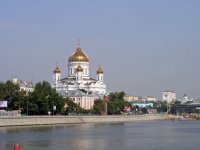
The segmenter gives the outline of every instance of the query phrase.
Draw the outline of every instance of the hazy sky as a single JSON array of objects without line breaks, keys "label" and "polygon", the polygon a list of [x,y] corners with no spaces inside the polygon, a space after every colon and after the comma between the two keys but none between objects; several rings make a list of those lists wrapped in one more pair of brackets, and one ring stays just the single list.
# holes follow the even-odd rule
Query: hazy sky
[{"label": "hazy sky", "polygon": [[127,94],[160,97],[162,90],[174,90],[179,97],[186,93],[189,97],[200,97],[200,71],[199,67],[200,63],[200,0],[100,0],[98,1],[90,0],[20,0],[14,1],[0,0],[0,81],[5,81],[15,76],[20,79],[31,80],[35,83],[43,80],[52,81],[52,71],[57,61],[62,71],[62,77],[66,77],[67,73],[67,60],[69,55],[74,51],[77,46],[77,39],[80,38],[81,47],[90,59],[90,75],[96,77],[96,69],[100,64],[103,68],[105,73],[105,81],[107,85],[108,91],[119,91],[124,90]]}]

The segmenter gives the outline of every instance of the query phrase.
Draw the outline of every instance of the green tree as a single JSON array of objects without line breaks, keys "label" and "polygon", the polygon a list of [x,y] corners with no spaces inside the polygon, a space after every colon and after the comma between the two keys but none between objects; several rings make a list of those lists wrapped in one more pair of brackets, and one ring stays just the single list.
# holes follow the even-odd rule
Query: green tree
[{"label": "green tree", "polygon": [[110,101],[108,103],[108,114],[122,114],[120,113],[124,111],[124,107],[127,106],[131,107],[131,104],[128,102],[124,101],[124,98],[125,94],[122,90],[121,92],[111,92],[109,95]]},{"label": "green tree", "polygon": [[177,101],[177,100],[173,102],[173,105],[181,105],[182,104],[181,101]]},{"label": "green tree", "polygon": [[95,114],[96,114],[100,115],[101,113],[101,112],[105,111],[104,108],[104,104],[103,100],[100,99],[100,100],[95,101],[93,108],[93,111],[91,111]]},{"label": "green tree", "polygon": [[3,99],[8,101],[8,106],[7,110],[17,110],[21,109],[21,104],[24,97],[23,91],[22,93],[20,90],[19,85],[15,84],[14,84],[10,81],[9,80],[5,83],[1,82],[0,85],[0,99]]},{"label": "green tree", "polygon": [[70,115],[68,114],[73,114],[80,113],[84,111],[80,106],[75,103],[70,99],[69,98],[65,98],[65,106],[66,104],[65,114]]},{"label": "green tree", "polygon": [[157,109],[158,113],[163,113],[167,112],[167,104],[168,106],[167,101],[158,101],[154,103],[154,104]]},{"label": "green tree", "polygon": [[[49,110],[51,113],[58,114],[62,114],[64,111],[64,106],[65,102],[64,98],[57,93],[55,89],[53,89],[49,83],[45,81],[36,83],[34,91],[31,93],[30,94],[28,99],[29,114],[40,115],[44,115],[48,114]],[[53,109],[53,106],[56,106],[56,110]]]},{"label": "green tree", "polygon": [[1,82],[0,85],[0,99],[5,99],[6,97],[6,87],[5,83]]},{"label": "green tree", "polygon": [[124,96],[126,95],[124,91],[120,91],[122,92],[111,92],[109,95],[109,97],[110,101],[119,100],[124,100]]}]

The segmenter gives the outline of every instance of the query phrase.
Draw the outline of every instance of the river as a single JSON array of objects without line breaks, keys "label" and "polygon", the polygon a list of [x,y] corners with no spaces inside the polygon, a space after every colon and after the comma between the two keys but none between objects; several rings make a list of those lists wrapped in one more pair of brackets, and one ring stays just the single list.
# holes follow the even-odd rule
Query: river
[{"label": "river", "polygon": [[92,124],[94,123],[82,124],[59,125],[43,126],[37,126],[15,127],[0,127],[0,150],[13,150],[14,144],[19,143],[21,147],[21,150],[189,150],[187,149],[196,150],[200,150],[200,121],[137,121],[139,122],[121,123],[108,123]]}]

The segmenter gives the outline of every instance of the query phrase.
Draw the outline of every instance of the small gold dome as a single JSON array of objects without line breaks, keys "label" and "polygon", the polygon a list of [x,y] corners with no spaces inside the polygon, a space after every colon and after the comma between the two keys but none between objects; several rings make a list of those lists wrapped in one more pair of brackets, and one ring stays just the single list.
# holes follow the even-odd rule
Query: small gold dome
[{"label": "small gold dome", "polygon": [[76,69],[77,72],[83,72],[83,68],[79,65],[78,66]]},{"label": "small gold dome", "polygon": [[88,56],[82,51],[80,47],[78,47],[74,53],[69,57],[68,61],[71,62],[89,62]]},{"label": "small gold dome", "polygon": [[100,66],[97,70],[97,74],[101,74],[99,73],[103,74],[103,70]]},{"label": "small gold dome", "polygon": [[57,65],[53,71],[55,73],[60,73],[61,72],[59,67]]}]

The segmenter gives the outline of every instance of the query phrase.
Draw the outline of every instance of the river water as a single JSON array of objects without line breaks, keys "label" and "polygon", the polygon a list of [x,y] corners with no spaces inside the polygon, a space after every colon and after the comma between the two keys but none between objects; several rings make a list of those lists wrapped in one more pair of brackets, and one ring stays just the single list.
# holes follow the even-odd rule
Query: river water
[{"label": "river water", "polygon": [[92,124],[94,123],[86,124],[56,125],[50,126],[40,126],[18,127],[0,127],[0,150],[13,150],[14,144],[18,142],[21,146],[21,150],[124,150],[191,150],[200,150],[200,121],[139,121],[141,122],[119,123],[110,123]]}]

